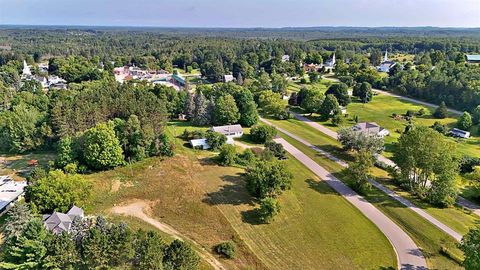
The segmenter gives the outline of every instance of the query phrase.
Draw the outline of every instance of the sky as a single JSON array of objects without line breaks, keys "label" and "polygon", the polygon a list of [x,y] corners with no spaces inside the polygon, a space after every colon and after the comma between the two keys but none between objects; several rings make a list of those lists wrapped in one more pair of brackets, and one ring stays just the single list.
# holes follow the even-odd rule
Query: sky
[{"label": "sky", "polygon": [[480,0],[47,0],[46,0],[0,0],[0,24],[43,25],[77,25],[130,26],[187,27],[301,27],[324,26],[429,26],[452,27],[480,27]]}]

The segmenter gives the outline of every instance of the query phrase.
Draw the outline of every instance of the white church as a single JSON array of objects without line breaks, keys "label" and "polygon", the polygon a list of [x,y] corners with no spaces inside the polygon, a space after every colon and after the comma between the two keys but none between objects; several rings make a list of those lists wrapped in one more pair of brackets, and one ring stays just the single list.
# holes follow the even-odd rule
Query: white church
[{"label": "white church", "polygon": [[388,52],[386,49],[384,58],[382,62],[378,67],[377,65],[377,69],[379,72],[383,72],[388,73],[392,67],[394,67],[396,64],[396,62],[390,61],[388,58]]}]

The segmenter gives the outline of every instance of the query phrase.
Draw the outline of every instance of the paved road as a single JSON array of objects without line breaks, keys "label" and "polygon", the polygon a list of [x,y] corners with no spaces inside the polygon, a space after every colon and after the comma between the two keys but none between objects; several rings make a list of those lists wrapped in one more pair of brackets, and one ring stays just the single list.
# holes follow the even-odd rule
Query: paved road
[{"label": "paved road", "polygon": [[282,144],[287,151],[328,184],[348,201],[358,209],[379,228],[382,232],[389,240],[393,246],[397,254],[398,266],[401,269],[414,269],[418,270],[423,269],[428,269],[425,259],[420,249],[414,242],[403,230],[380,211],[351,189],[299,150],[283,139],[279,138],[274,141]]},{"label": "paved road", "polygon": [[[393,191],[382,185],[373,179],[369,179],[370,183],[374,186],[381,190],[392,198],[396,200],[404,205],[421,216],[440,229],[458,241],[461,241],[462,235],[458,233],[426,212],[422,209],[414,205],[413,203],[397,194]],[[307,141],[290,132],[289,132],[274,125],[266,120],[262,118],[261,121],[270,125],[275,126],[278,130],[287,135],[300,142],[310,148],[318,152],[324,156],[335,162],[343,167],[347,167],[349,164],[335,157],[329,153],[313,145]],[[326,128],[318,124],[302,116],[302,118],[311,121],[306,123],[312,123],[321,126],[322,128]],[[480,212],[480,207],[476,210]],[[393,161],[389,160],[391,162],[394,164]]]}]

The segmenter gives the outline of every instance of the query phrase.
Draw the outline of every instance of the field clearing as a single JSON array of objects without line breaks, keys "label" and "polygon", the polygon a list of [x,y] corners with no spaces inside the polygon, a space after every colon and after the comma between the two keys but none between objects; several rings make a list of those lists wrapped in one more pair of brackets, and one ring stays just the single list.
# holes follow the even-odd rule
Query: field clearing
[{"label": "field clearing", "polygon": [[[183,147],[184,141],[177,140],[178,153],[175,157],[162,161],[157,158],[153,158],[110,171],[89,175],[88,178],[95,184],[93,200],[86,208],[88,213],[107,214],[111,207],[137,200],[156,201],[152,213],[155,218],[173,227],[195,241],[208,250],[221,241],[232,239],[240,246],[235,260],[220,260],[230,269],[266,269],[333,269],[375,269],[397,265],[395,255],[389,242],[373,224],[345,200],[294,159],[290,159],[287,164],[295,176],[292,190],[284,193],[280,198],[282,210],[275,221],[270,224],[259,224],[255,216],[255,201],[246,192],[241,174],[244,170],[240,168],[218,166],[211,161],[212,153],[207,151],[196,151]],[[170,133],[174,133],[173,128],[182,130],[188,125],[183,123],[172,123],[168,128]],[[121,182],[120,187],[112,188],[117,182]]]},{"label": "field clearing", "polygon": [[[456,118],[450,116],[444,119],[437,119],[432,116],[435,110],[432,108],[402,100],[394,97],[380,94],[375,96],[371,102],[365,104],[355,101],[347,106],[347,110],[348,116],[342,126],[350,127],[354,125],[353,117],[358,116],[360,122],[368,121],[377,123],[390,131],[390,136],[385,137],[385,150],[384,155],[387,157],[393,157],[394,145],[409,122],[403,119],[395,120],[391,114],[403,115],[409,110],[416,112],[423,108],[426,113],[422,116],[415,116],[412,122],[417,125],[428,126],[432,126],[436,120],[452,129],[456,123]],[[450,138],[457,142],[457,149],[460,155],[480,156],[480,137],[478,137],[478,130],[472,128],[471,130],[473,137],[467,140],[457,139]],[[333,126],[330,121],[319,121],[318,117],[312,117],[310,118],[331,129],[336,131],[342,127]]]},{"label": "field clearing", "polygon": [[[362,194],[367,200],[373,204],[393,221],[399,225],[405,232],[409,234],[419,247],[421,247],[429,265],[433,269],[463,269],[460,265],[440,252],[441,247],[447,247],[455,256],[462,257],[462,252],[456,246],[457,242],[451,237],[420,216],[397,201],[391,198],[387,195],[376,188],[373,188],[366,193]],[[337,178],[342,179],[344,176],[339,165],[334,162],[327,159],[314,150],[291,138],[283,134],[282,137],[294,146],[299,149],[315,161],[322,166],[329,165],[330,168],[339,168],[331,170]]]},{"label": "field clearing", "polygon": [[29,166],[28,162],[31,160],[37,160],[39,166],[47,166],[49,161],[56,159],[56,153],[52,152],[35,152],[21,155],[0,154],[0,175],[8,175],[12,176],[16,180],[25,180],[28,175],[35,166]]}]

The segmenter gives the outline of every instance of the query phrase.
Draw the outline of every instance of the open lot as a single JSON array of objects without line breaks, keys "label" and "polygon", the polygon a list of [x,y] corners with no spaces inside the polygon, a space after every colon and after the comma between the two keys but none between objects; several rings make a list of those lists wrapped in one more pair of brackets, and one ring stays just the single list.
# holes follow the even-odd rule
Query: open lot
[{"label": "open lot", "polygon": [[[178,153],[175,157],[164,160],[153,158],[107,172],[92,174],[87,177],[95,184],[95,192],[90,204],[86,208],[88,213],[99,213],[109,215],[109,209],[116,205],[122,205],[134,201],[142,200],[154,202],[151,213],[153,218],[171,226],[208,250],[221,241],[232,239],[239,245],[238,255],[233,261],[221,260],[229,269],[243,269],[249,267],[256,269],[333,269],[375,269],[397,265],[395,255],[389,242],[374,225],[352,206],[293,158],[288,161],[288,167],[295,174],[292,190],[284,193],[280,198],[282,210],[274,222],[270,224],[258,224],[255,215],[255,201],[246,192],[241,174],[243,170],[239,168],[217,166],[211,160],[212,153],[192,150],[182,147],[183,141],[178,140]],[[173,125],[182,131],[187,125],[175,123],[169,127],[171,133]]]}]

